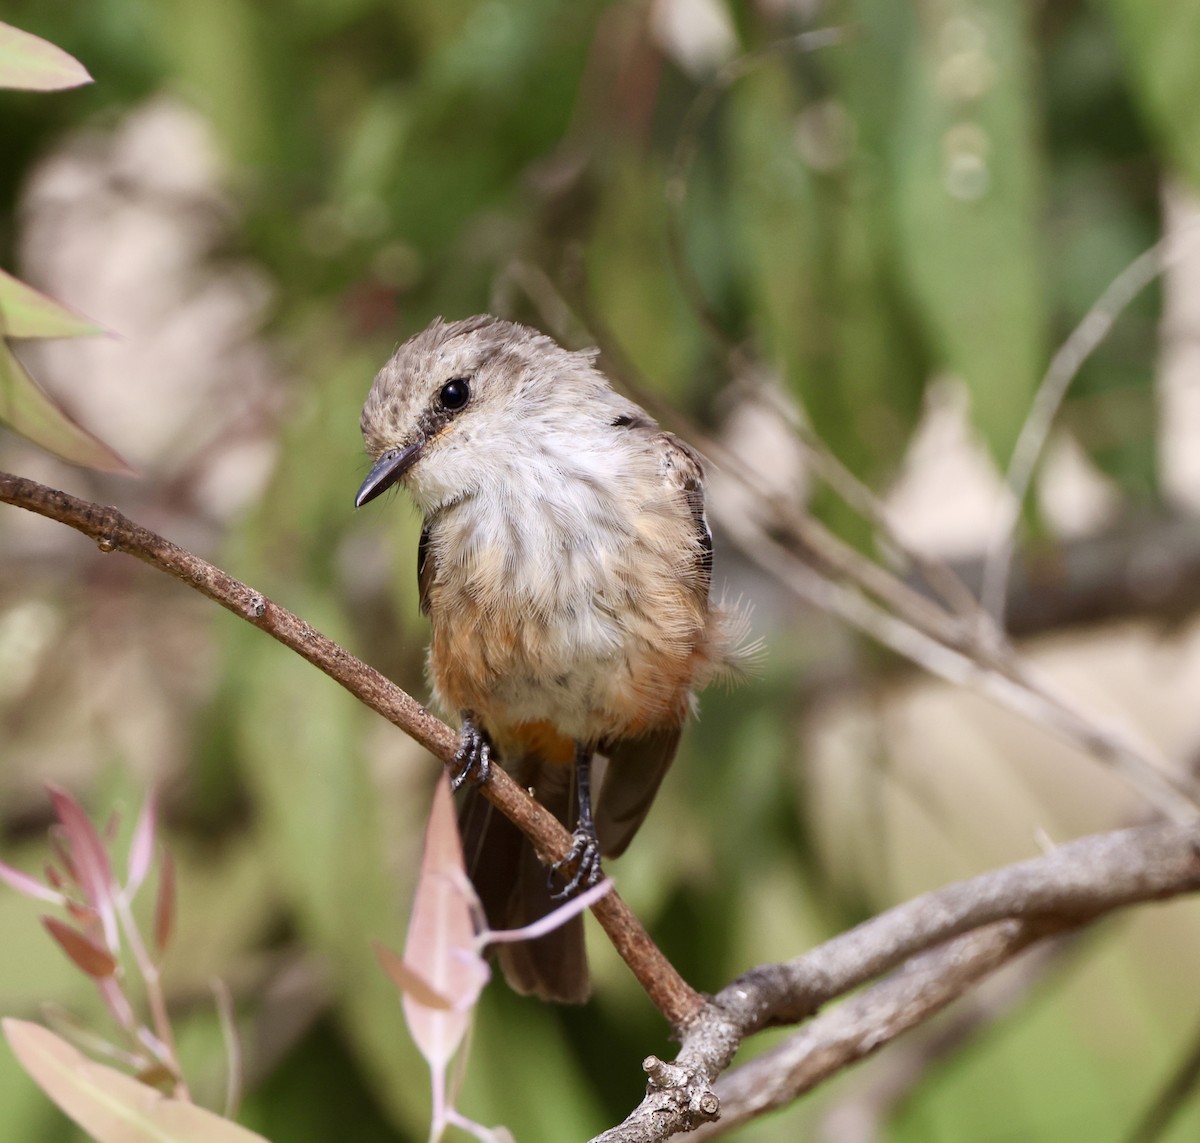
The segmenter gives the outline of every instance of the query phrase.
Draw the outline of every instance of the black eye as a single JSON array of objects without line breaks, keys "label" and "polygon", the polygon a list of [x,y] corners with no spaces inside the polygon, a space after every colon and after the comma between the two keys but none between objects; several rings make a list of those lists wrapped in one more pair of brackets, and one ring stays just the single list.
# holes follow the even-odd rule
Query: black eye
[{"label": "black eye", "polygon": [[470,388],[469,381],[465,378],[456,378],[447,382],[440,391],[438,399],[443,408],[450,411],[457,411],[464,407],[470,398]]}]

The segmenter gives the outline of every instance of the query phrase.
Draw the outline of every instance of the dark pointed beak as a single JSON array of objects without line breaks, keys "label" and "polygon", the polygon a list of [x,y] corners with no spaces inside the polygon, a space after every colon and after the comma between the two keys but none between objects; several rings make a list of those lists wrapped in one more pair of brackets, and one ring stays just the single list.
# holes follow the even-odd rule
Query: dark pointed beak
[{"label": "dark pointed beak", "polygon": [[418,442],[401,449],[389,449],[381,454],[360,487],[355,498],[355,507],[360,507],[374,499],[397,482],[418,459],[423,442]]}]

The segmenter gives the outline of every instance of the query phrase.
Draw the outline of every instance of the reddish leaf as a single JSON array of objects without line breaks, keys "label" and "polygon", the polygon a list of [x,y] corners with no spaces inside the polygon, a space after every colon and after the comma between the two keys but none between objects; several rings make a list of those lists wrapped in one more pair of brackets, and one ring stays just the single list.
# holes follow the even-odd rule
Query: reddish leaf
[{"label": "reddish leaf", "polygon": [[99,932],[102,936],[102,929],[97,912],[90,906],[67,898],[65,905],[72,918],[77,921],[83,930],[89,932]]},{"label": "reddish leaf", "polygon": [[62,825],[78,882],[87,902],[97,911],[103,924],[107,946],[115,947],[117,943],[116,925],[113,901],[115,889],[108,855],[96,830],[78,802],[63,788],[49,783],[48,788],[57,815]]},{"label": "reddish leaf", "polygon": [[109,951],[93,941],[89,937],[56,918],[45,916],[41,920],[52,936],[76,965],[91,978],[100,979],[111,977],[116,972],[117,962]]}]

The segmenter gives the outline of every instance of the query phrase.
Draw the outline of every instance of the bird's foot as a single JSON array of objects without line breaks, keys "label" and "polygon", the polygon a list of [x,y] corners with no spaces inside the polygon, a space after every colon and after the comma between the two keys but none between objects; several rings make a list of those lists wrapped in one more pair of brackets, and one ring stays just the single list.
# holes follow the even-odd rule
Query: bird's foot
[{"label": "bird's foot", "polygon": [[486,733],[477,726],[469,715],[464,717],[460,734],[459,747],[454,758],[451,773],[451,789],[457,791],[466,780],[478,786],[486,782],[490,775],[494,748]]},{"label": "bird's foot", "polygon": [[[567,879],[564,887],[552,896],[554,900],[565,900],[594,885],[599,881],[602,873],[600,847],[593,827],[589,829],[581,823],[574,832],[572,849],[561,861],[555,862],[551,868],[552,874],[556,873]],[[575,871],[568,877],[566,871],[573,866]]]}]

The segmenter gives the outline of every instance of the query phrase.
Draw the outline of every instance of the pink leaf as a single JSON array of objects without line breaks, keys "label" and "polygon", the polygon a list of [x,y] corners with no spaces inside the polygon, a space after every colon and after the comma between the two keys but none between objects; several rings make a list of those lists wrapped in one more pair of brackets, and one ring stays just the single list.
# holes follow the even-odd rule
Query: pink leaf
[{"label": "pink leaf", "polygon": [[263,1137],[188,1102],[170,1098],[128,1076],[87,1059],[79,1051],[40,1025],[11,1019],[3,1020],[3,1031],[16,1057],[35,1082],[64,1112],[99,1143],[231,1143],[268,1143]]},{"label": "pink leaf", "polygon": [[49,783],[48,788],[55,809],[65,833],[72,863],[80,888],[89,904],[97,911],[103,924],[106,942],[110,948],[116,948],[118,942],[113,901],[114,887],[111,867],[107,853],[93,825],[77,801],[65,789]]},{"label": "pink leaf", "polygon": [[150,867],[154,856],[157,821],[157,795],[152,790],[147,797],[135,827],[129,853],[126,891],[131,897],[143,881]]},{"label": "pink leaf", "polygon": [[444,1068],[459,1046],[470,1022],[470,1012],[488,978],[488,967],[477,952],[475,920],[480,908],[466,874],[449,781],[442,775],[436,788],[426,833],[422,863],[403,960],[408,970],[421,979],[438,997],[449,1001],[450,1009],[426,1006],[406,989],[402,1002],[408,1027],[419,1048],[435,1071]]},{"label": "pink leaf", "polygon": [[0,861],[0,879],[11,888],[29,897],[61,905],[65,904],[63,895],[44,885],[33,877],[18,870]]}]

